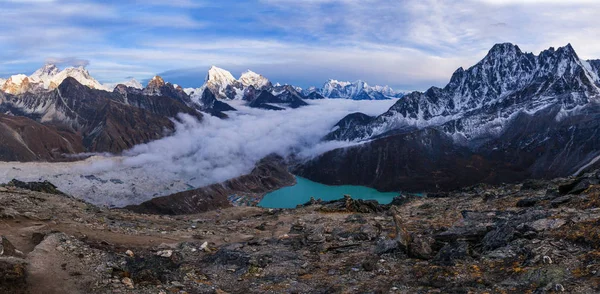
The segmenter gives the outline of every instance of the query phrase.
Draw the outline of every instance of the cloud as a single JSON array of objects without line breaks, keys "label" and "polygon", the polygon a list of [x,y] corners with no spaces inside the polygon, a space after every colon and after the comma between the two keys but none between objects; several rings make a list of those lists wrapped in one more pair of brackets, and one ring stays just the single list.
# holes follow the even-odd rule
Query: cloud
[{"label": "cloud", "polygon": [[[120,1],[64,0],[58,6],[55,1],[5,1],[0,16],[0,72],[7,73],[33,72],[46,58],[76,56],[90,61],[89,71],[103,82],[115,82],[132,75],[139,80],[147,79],[158,73],[193,68],[203,68],[215,64],[235,70],[251,68],[274,80],[306,86],[322,84],[328,78],[349,80],[362,79],[374,84],[388,84],[396,88],[425,90],[430,86],[444,86],[456,68],[472,66],[497,42],[515,42],[524,50],[536,53],[551,46],[561,46],[571,42],[582,58],[600,58],[600,42],[596,37],[596,19],[600,11],[600,4],[596,1],[526,1],[466,0],[462,1],[414,0],[397,1],[393,0],[319,0],[197,1],[185,0],[163,1]],[[202,81],[202,76],[180,77],[172,82],[198,87],[192,80]],[[111,63],[125,66],[111,68]]]},{"label": "cloud", "polygon": [[46,63],[50,63],[54,64],[58,66],[64,66],[85,67],[89,65],[90,61],[85,59],[81,59],[73,57],[64,57],[60,58],[48,58],[46,59]]},{"label": "cloud", "polygon": [[[328,133],[334,124],[347,114],[360,111],[372,115],[380,114],[389,108],[395,101],[355,101],[343,100],[331,100],[311,101],[311,105],[293,110],[271,111],[249,108],[239,103],[232,105],[240,111],[228,113],[231,118],[223,120],[206,115],[202,123],[188,116],[181,116],[182,122],[178,122],[176,132],[173,136],[135,147],[120,157],[97,157],[84,162],[72,163],[33,163],[17,164],[18,169],[12,169],[14,163],[0,164],[0,182],[4,182],[14,177],[25,180],[47,179],[65,191],[93,203],[122,206],[133,203],[139,203],[154,197],[224,181],[250,172],[259,160],[273,152],[285,156],[296,154],[303,157],[310,157],[332,149],[351,144],[346,142],[320,142],[321,138]],[[109,179],[122,180],[126,184],[116,184]],[[12,168],[2,168],[8,165]]]}]

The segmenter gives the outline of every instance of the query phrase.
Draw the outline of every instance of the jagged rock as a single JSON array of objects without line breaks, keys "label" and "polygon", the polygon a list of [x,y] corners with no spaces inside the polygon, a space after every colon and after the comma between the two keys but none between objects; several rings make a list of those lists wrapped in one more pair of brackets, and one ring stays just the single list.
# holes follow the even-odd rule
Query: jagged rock
[{"label": "jagged rock", "polygon": [[16,249],[12,243],[4,236],[0,236],[0,256],[2,256],[23,257],[23,253]]},{"label": "jagged rock", "polygon": [[509,225],[502,225],[487,233],[484,237],[481,242],[483,246],[484,250],[489,251],[502,247],[506,246],[513,238],[515,233],[515,228]]},{"label": "jagged rock", "polygon": [[517,207],[530,207],[534,206],[542,200],[542,198],[538,197],[532,197],[530,198],[526,198],[519,200],[516,204]]},{"label": "jagged rock", "polygon": [[25,182],[14,179],[5,185],[9,186],[28,190],[47,193],[49,194],[66,195],[59,190],[56,186],[51,183],[47,181],[39,182]]},{"label": "jagged rock", "polygon": [[419,197],[411,195],[403,194],[393,198],[390,204],[390,205],[395,206],[401,206],[414,200],[419,198]]},{"label": "jagged rock", "polygon": [[521,187],[521,191],[525,191],[536,190],[542,189],[548,186],[548,182],[546,181],[534,179],[532,179],[524,181]]},{"label": "jagged rock", "polygon": [[527,226],[539,232],[547,230],[552,230],[557,229],[561,227],[566,224],[566,221],[562,219],[551,219],[545,218],[547,219],[543,219],[537,220],[531,223],[528,223]]},{"label": "jagged rock", "polygon": [[433,251],[432,246],[436,240],[429,236],[417,235],[412,235],[411,239],[411,243],[409,245],[409,256],[421,259],[430,259],[433,255]]},{"label": "jagged rock", "polygon": [[449,266],[453,266],[457,260],[464,260],[470,256],[470,247],[468,243],[464,241],[454,241],[449,243],[442,247],[433,260],[437,264]]},{"label": "jagged rock", "polygon": [[594,178],[583,178],[583,177],[575,180],[569,183],[562,185],[558,187],[560,193],[564,195],[568,194],[575,195],[579,194],[586,190],[592,185],[596,185],[600,184],[600,179]]},{"label": "jagged rock", "polygon": [[557,207],[566,203],[570,202],[573,198],[574,197],[570,195],[566,195],[553,199],[550,203],[551,207]]},{"label": "jagged rock", "polygon": [[312,227],[311,229],[306,235],[306,240],[310,243],[324,243],[325,241],[325,234],[324,236],[325,231],[323,226]]},{"label": "jagged rock", "polygon": [[399,244],[397,240],[393,239],[383,239],[376,243],[375,253],[379,255],[395,252],[395,251],[399,250]]},{"label": "jagged rock", "polygon": [[558,265],[553,265],[546,267],[525,272],[521,275],[520,280],[525,283],[544,286],[548,285],[552,285],[562,283],[567,276],[569,272],[564,268]]},{"label": "jagged rock", "polygon": [[409,252],[409,246],[412,241],[412,237],[406,228],[398,212],[396,207],[393,207],[391,211],[395,226],[396,238],[395,238],[399,245],[400,249],[405,252]]},{"label": "jagged rock", "polygon": [[324,212],[348,212],[369,213],[380,212],[385,209],[376,201],[372,200],[352,199],[351,195],[344,195],[344,198],[340,200],[336,200],[324,203],[320,210]]}]

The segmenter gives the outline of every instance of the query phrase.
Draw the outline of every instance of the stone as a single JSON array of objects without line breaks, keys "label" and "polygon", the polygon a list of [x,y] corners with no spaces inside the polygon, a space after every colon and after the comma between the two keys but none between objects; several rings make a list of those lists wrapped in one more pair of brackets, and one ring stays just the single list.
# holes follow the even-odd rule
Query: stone
[{"label": "stone", "polygon": [[208,249],[208,242],[204,242],[200,247],[200,249],[206,252],[210,252],[211,251],[209,247]]},{"label": "stone", "polygon": [[533,197],[529,198],[525,198],[520,200],[516,203],[516,207],[520,207],[523,208],[528,207],[532,207],[539,203],[541,199],[538,197]]},{"label": "stone", "polygon": [[543,285],[554,284],[562,283],[567,275],[568,275],[568,271],[561,267],[556,265],[550,265],[543,268],[534,269],[530,271],[526,271],[521,277],[521,280],[526,283],[531,284]]},{"label": "stone", "polygon": [[47,234],[39,232],[34,232],[31,237],[31,241],[34,245],[38,245],[39,244],[43,241]]},{"label": "stone", "polygon": [[387,253],[391,253],[396,251],[399,250],[399,245],[397,241],[398,240],[394,240],[384,239],[377,242],[375,250],[375,253],[379,255]]},{"label": "stone", "polygon": [[20,213],[14,209],[9,207],[3,207],[5,208],[0,208],[0,219],[14,219],[20,216]]},{"label": "stone", "polygon": [[27,262],[21,258],[11,257],[0,257],[0,287],[4,284],[12,285],[17,286],[24,284],[26,280],[27,271],[26,270],[27,266]]},{"label": "stone", "polygon": [[21,252],[15,248],[13,244],[4,236],[0,236],[0,256],[6,256],[21,257],[23,256],[22,252]]},{"label": "stone", "polygon": [[134,285],[132,280],[130,278],[126,277],[121,280],[121,281],[126,287],[130,289],[134,289]]},{"label": "stone", "polygon": [[540,232],[541,231],[557,229],[566,224],[566,221],[563,219],[555,219],[543,218],[545,219],[540,219],[526,225],[536,231]]},{"label": "stone", "polygon": [[509,225],[502,225],[487,233],[482,240],[482,243],[484,250],[489,251],[494,250],[498,248],[506,246],[513,238],[515,233],[515,228]]},{"label": "stone", "polygon": [[550,206],[554,208],[558,207],[563,204],[567,203],[571,201],[573,197],[569,195],[565,195],[567,196],[563,196],[556,198],[550,202]]},{"label": "stone", "polygon": [[433,252],[431,245],[436,241],[432,237],[419,235],[413,236],[410,244],[409,245],[409,256],[421,259],[431,259]]},{"label": "stone", "polygon": [[56,186],[51,183],[47,181],[39,182],[24,182],[14,179],[5,185],[27,190],[59,195],[66,195],[59,190]]},{"label": "stone", "polygon": [[412,239],[410,234],[406,228],[397,210],[397,207],[393,207],[392,212],[392,214],[395,226],[396,236],[396,240],[401,250],[405,251],[403,252],[408,252],[409,244],[411,243]]},{"label": "stone", "polygon": [[579,178],[569,183],[559,186],[559,192],[563,195],[568,194],[572,195],[576,195],[580,194],[586,190],[592,185],[596,185],[600,184],[600,180],[596,178]]},{"label": "stone", "polygon": [[130,257],[134,257],[134,255],[133,251],[129,250],[128,250],[124,253]]},{"label": "stone", "polygon": [[166,258],[170,258],[173,254],[173,250],[161,250],[163,251],[159,251],[155,254],[158,256]]},{"label": "stone", "polygon": [[453,242],[446,244],[438,253],[434,258],[434,262],[440,265],[453,266],[455,265],[455,261],[465,259],[470,256],[470,251],[469,244],[464,241],[453,241]]},{"label": "stone", "polygon": [[394,197],[390,204],[390,205],[395,206],[401,206],[406,204],[418,198],[417,196],[401,194],[401,195]]}]

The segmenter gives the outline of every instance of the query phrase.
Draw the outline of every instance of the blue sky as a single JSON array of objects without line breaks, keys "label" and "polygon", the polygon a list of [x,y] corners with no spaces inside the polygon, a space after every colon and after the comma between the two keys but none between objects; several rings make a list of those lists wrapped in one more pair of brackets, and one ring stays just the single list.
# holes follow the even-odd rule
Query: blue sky
[{"label": "blue sky", "polygon": [[167,80],[188,87],[200,87],[210,64],[230,70],[236,77],[247,68],[262,74],[273,81],[303,86],[320,85],[330,78],[341,80],[364,80],[371,84],[387,84],[402,90],[423,90],[432,85],[443,86],[458,66],[468,67],[482,58],[493,44],[500,42],[513,42],[524,50],[536,53],[551,46],[562,46],[571,42],[581,58],[600,58],[600,46],[596,19],[600,12],[600,1],[516,0],[439,1],[433,0],[406,1],[398,0],[316,0],[294,1],[287,0],[221,1],[167,0],[76,1],[68,0],[0,0],[0,77],[18,73],[30,73],[48,61],[62,65],[86,65],[92,75],[102,82],[118,82],[130,77],[145,80],[159,73]]}]

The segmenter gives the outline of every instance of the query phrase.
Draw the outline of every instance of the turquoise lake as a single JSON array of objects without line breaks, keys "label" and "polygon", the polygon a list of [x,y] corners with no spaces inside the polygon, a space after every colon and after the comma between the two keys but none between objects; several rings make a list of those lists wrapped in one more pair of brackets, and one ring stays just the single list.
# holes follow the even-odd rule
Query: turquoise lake
[{"label": "turquoise lake", "polygon": [[331,186],[317,183],[301,177],[296,176],[297,184],[293,186],[285,187],[268,194],[259,202],[258,206],[268,208],[294,208],[298,205],[307,203],[312,197],[326,201],[341,199],[345,195],[350,195],[353,199],[376,200],[381,204],[387,204],[391,202],[394,197],[400,194],[396,192],[380,192],[372,188],[361,186]]}]

